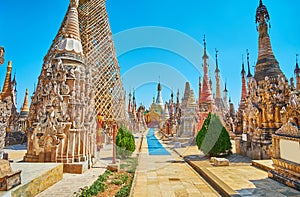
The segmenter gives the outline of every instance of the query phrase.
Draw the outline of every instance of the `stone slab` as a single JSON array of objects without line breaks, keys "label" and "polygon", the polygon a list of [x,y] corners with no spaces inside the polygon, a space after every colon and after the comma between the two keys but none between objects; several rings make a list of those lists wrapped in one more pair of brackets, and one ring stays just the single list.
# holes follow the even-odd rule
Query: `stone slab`
[{"label": "stone slab", "polygon": [[8,197],[10,196],[14,197],[21,196],[31,197],[36,195],[49,187],[62,179],[63,175],[63,164],[51,163],[11,163],[13,171],[22,170],[21,175],[22,181],[21,185],[14,188],[9,191],[4,192],[0,192],[0,196]]},{"label": "stone slab", "polygon": [[275,168],[271,165],[273,164],[272,160],[253,160],[252,163],[252,165],[260,169],[268,172],[269,171],[274,169]]},{"label": "stone slab", "polygon": [[107,166],[107,170],[109,170],[113,172],[119,172],[120,170],[120,163],[115,163],[117,164],[108,164]]},{"label": "stone slab", "polygon": [[63,166],[63,171],[64,173],[81,174],[88,170],[88,161],[83,161],[85,162],[73,163],[64,163]]},{"label": "stone slab", "polygon": [[229,160],[225,158],[215,158],[213,159],[214,165],[215,166],[229,166]]}]

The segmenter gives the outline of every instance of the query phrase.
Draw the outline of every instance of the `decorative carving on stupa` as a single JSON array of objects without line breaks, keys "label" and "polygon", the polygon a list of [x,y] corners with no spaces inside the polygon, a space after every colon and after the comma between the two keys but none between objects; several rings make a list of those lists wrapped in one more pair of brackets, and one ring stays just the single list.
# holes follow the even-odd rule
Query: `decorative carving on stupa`
[{"label": "decorative carving on stupa", "polygon": [[8,61],[8,64],[5,78],[1,94],[1,100],[6,100],[7,97],[9,99],[11,104],[12,104],[10,110],[11,110],[10,115],[10,116],[7,123],[6,134],[5,145],[10,145],[17,144],[20,142],[13,136],[19,137],[19,134],[16,133],[20,130],[19,126],[19,122],[18,124],[19,119],[19,115],[17,111],[16,98],[16,92],[17,94],[16,85],[16,77],[12,78],[11,74],[12,70],[12,61]]},{"label": "decorative carving on stupa", "polygon": [[0,99],[0,159],[2,159],[3,149],[5,145],[5,140],[7,128],[9,124],[9,120],[11,116],[11,110],[13,106],[13,102],[12,104],[11,99],[9,96],[3,99]]},{"label": "decorative carving on stupa", "polygon": [[24,160],[28,162],[61,162],[66,163],[83,162],[88,161],[91,165],[93,156],[95,158],[96,134],[96,118],[93,87],[92,80],[92,70],[91,65],[86,64],[81,44],[77,7],[79,2],[75,0],[70,0],[70,5],[63,23],[57,36],[61,38],[57,44],[51,47],[43,65],[36,90],[32,98],[28,118],[28,127],[27,131],[28,137],[28,145],[26,154]]}]

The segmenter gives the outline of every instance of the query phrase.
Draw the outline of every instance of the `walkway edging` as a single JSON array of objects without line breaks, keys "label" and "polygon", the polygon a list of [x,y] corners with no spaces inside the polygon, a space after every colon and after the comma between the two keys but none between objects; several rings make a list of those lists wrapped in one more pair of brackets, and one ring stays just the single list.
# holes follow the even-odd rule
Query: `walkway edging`
[{"label": "walkway edging", "polygon": [[[144,134],[142,134],[138,149],[138,158],[137,156],[138,160],[138,165],[136,167],[134,175],[131,186],[130,191],[129,197],[132,197],[133,195],[133,193],[136,183],[137,168],[139,164],[139,159],[140,161],[141,154],[140,154],[144,138]],[[150,130],[148,129],[147,128],[146,132],[143,133],[146,133]]]},{"label": "walkway edging", "polygon": [[203,178],[217,191],[223,196],[228,197],[242,197],[236,191],[232,189],[226,184],[217,177],[207,170],[208,169],[201,168],[193,163],[191,160],[184,158],[184,161],[188,163],[199,175]]}]

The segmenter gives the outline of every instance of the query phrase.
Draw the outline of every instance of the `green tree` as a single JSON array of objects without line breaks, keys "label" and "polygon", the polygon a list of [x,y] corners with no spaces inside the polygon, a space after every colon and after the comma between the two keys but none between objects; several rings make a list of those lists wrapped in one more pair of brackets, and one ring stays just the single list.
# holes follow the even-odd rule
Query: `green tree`
[{"label": "green tree", "polygon": [[128,157],[132,155],[136,148],[135,144],[135,140],[133,135],[125,126],[121,126],[116,137],[116,143],[117,157],[123,159]]},{"label": "green tree", "polygon": [[209,113],[208,118],[205,120],[201,129],[198,133],[196,137],[196,143],[199,149],[200,150],[205,154],[211,156],[227,155],[232,154],[231,150],[232,146],[230,139],[230,137],[226,129],[222,124],[219,118],[216,114],[213,114]]}]

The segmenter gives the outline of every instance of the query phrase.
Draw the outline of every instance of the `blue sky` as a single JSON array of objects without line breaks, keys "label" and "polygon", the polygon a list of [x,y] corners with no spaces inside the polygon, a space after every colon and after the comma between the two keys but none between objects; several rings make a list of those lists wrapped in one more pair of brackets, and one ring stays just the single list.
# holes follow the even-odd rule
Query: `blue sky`
[{"label": "blue sky", "polygon": [[[241,68],[241,57],[249,48],[250,56],[250,63],[253,67],[257,57],[258,34],[256,30],[255,15],[259,0],[232,0],[228,1],[218,0],[211,1],[199,0],[133,0],[129,1],[107,0],[107,8],[111,26],[125,87],[127,90],[136,88],[137,101],[143,103],[147,106],[151,103],[153,95],[156,94],[156,81],[160,80],[164,84],[163,95],[164,100],[169,99],[171,88],[175,91],[179,88],[182,94],[185,79],[189,81],[198,96],[197,84],[199,76],[202,72],[201,64],[203,35],[206,34],[208,51],[210,55],[210,72],[213,80],[214,60],[214,52],[216,47],[219,51],[219,65],[223,82],[227,79],[227,86],[235,105],[240,100],[241,82],[240,72]],[[3,83],[8,59],[12,61],[18,84],[18,106],[21,107],[26,87],[32,95],[34,85],[37,81],[43,62],[43,58],[56,34],[65,14],[69,1],[65,0],[40,1],[36,0],[26,1],[17,0],[1,2],[0,13],[0,45],[5,47],[6,53],[6,64],[0,67],[0,82]],[[298,13],[300,6],[300,1],[290,0],[263,0],[271,16],[271,24],[270,35],[274,53],[288,79],[292,77],[295,64],[295,54],[300,52],[300,23]]]}]

